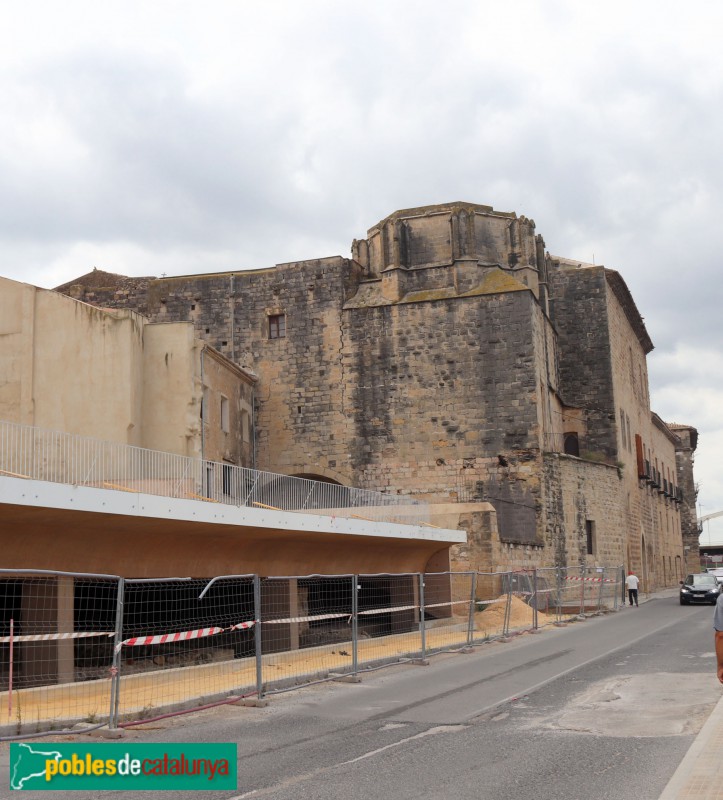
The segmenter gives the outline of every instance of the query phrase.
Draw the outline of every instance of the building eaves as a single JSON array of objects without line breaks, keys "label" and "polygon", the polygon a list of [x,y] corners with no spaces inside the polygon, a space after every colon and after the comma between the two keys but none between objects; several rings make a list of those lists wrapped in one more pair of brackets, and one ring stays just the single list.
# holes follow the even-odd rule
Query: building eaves
[{"label": "building eaves", "polygon": [[623,310],[646,355],[654,349],[654,345],[648,333],[641,315],[623,278],[617,271],[605,268],[604,271],[607,282]]},{"label": "building eaves", "polygon": [[203,343],[203,350],[211,357],[220,364],[244,380],[252,385],[258,382],[259,379],[257,375],[249,370],[236,364],[219,351],[207,343]]},{"label": "building eaves", "polygon": [[679,430],[688,432],[692,451],[697,449],[698,431],[694,426],[675,423],[668,423],[668,427],[674,432]]},{"label": "building eaves", "polygon": [[674,432],[655,412],[651,412],[651,420],[653,424],[657,428],[678,448],[682,443],[680,438]]}]

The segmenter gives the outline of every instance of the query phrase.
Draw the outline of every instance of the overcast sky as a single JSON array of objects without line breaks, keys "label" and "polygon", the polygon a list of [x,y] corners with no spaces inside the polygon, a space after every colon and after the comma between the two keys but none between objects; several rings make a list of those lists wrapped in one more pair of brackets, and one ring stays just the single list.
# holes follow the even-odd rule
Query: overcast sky
[{"label": "overcast sky", "polygon": [[[533,218],[551,253],[617,268],[629,285],[656,347],[649,359],[652,406],[667,421],[694,424],[701,433],[696,465],[702,514],[723,510],[723,419],[723,355],[720,348],[723,287],[717,255],[723,248],[723,43],[723,4],[694,0],[681,4],[653,2],[446,2],[212,2],[32,2],[3,3],[0,48],[0,274],[51,288],[96,267],[129,275],[155,275],[266,267],[285,261],[349,253],[351,241],[395,209],[458,200],[477,202]],[[723,539],[723,518],[706,526],[701,541]]]}]

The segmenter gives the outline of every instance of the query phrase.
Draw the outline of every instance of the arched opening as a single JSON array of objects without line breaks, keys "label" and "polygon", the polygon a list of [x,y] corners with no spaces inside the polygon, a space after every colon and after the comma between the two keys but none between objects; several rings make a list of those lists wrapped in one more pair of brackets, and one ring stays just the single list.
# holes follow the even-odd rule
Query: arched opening
[{"label": "arched opening", "polygon": [[323,483],[328,483],[338,485],[344,485],[340,483],[340,482],[323,475],[316,474],[310,473],[297,473],[290,476],[291,477],[315,481]]},{"label": "arched opening", "polygon": [[580,453],[579,448],[579,443],[578,434],[575,432],[569,432],[564,435],[564,453],[570,455],[578,457]]}]

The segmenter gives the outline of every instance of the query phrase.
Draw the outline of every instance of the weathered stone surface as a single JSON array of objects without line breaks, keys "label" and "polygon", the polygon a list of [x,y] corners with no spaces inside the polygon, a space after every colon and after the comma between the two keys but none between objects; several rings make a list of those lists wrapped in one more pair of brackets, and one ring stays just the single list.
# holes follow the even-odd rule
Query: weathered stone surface
[{"label": "weathered stone surface", "polygon": [[[469,518],[471,544],[451,554],[456,566],[623,565],[640,573],[644,588],[674,584],[684,569],[683,544],[694,541],[693,433],[672,430],[650,415],[646,357],[653,345],[623,279],[611,269],[549,257],[532,220],[468,202],[395,211],[352,245],[352,260],[336,257],[284,264],[264,270],[156,279],[90,274],[59,289],[94,304],[138,309],[156,321],[191,320],[198,336],[259,378],[255,396],[256,464],[261,469],[328,479],[372,489],[419,496],[435,502],[491,502],[496,514]],[[636,441],[647,460],[654,464],[669,492],[641,477]]]}]

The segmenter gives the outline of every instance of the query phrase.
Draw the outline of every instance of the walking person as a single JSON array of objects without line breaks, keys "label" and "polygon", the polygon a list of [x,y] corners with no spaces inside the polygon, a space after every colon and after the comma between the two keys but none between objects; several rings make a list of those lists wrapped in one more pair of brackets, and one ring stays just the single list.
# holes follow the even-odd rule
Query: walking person
[{"label": "walking person", "polygon": [[723,593],[718,598],[715,611],[714,619],[715,639],[714,639],[717,662],[717,675],[719,682],[723,683]]},{"label": "walking person", "polygon": [[626,581],[626,587],[628,591],[629,605],[638,607],[638,596],[639,578],[631,571],[629,571]]}]

